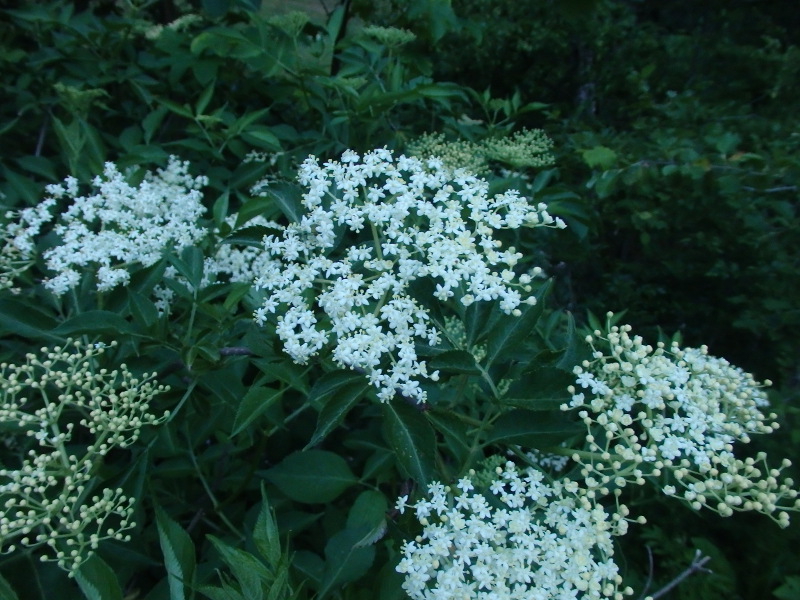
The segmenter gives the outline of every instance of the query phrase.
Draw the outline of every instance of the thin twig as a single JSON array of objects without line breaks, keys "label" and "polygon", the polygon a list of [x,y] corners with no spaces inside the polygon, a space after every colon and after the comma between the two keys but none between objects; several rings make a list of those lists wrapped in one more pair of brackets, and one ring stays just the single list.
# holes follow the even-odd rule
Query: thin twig
[{"label": "thin twig", "polygon": [[710,569],[705,568],[705,565],[711,560],[711,556],[704,556],[698,548],[690,565],[680,574],[665,586],[649,597],[653,600],[657,600],[661,598],[671,591],[689,577],[699,572],[712,573]]},{"label": "thin twig", "polygon": [[255,354],[252,350],[246,347],[224,347],[219,349],[220,356],[251,356]]}]

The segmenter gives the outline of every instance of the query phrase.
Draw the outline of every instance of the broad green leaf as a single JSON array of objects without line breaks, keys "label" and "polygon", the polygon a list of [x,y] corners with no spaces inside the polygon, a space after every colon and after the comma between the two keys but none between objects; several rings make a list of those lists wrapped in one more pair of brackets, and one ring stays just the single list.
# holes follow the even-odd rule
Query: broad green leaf
[{"label": "broad green leaf", "polygon": [[193,246],[183,248],[180,258],[176,256],[170,256],[170,262],[195,290],[198,290],[202,281],[204,270],[204,257],[201,249]]},{"label": "broad green leaf", "polygon": [[57,324],[51,315],[28,303],[23,303],[14,299],[0,299],[0,331],[17,335],[28,338],[39,339],[46,338],[59,340],[59,336],[50,332]]},{"label": "broad green leaf", "polygon": [[[312,447],[319,443],[332,431],[342,423],[349,411],[363,399],[370,386],[363,376],[358,376],[358,380],[337,388],[330,399],[326,402],[319,414],[316,429],[306,448]],[[313,388],[310,397],[315,392]]]},{"label": "broad green leaf", "polygon": [[52,330],[52,333],[61,336],[72,336],[82,334],[101,334],[112,335],[120,333],[129,333],[133,331],[133,326],[117,313],[101,310],[91,310],[77,315],[65,321]]},{"label": "broad green leaf", "polygon": [[487,367],[506,352],[513,350],[527,338],[531,335],[544,309],[544,301],[552,285],[552,280],[549,280],[536,296],[537,304],[533,306],[525,305],[519,317],[508,315],[498,320],[487,339],[487,353],[485,359],[485,363]]},{"label": "broad green leaf", "polygon": [[264,190],[268,197],[272,199],[288,219],[293,222],[299,222],[305,211],[300,199],[302,194],[299,187],[293,184],[282,182],[276,182],[268,186]]},{"label": "broad green leaf", "polygon": [[265,492],[262,487],[262,504],[253,534],[253,541],[258,551],[268,564],[274,568],[277,566],[281,558],[281,551],[279,531],[275,517]]},{"label": "broad green leaf", "polygon": [[525,447],[540,448],[558,445],[565,440],[581,432],[585,432],[585,426],[580,422],[576,422],[567,414],[560,411],[538,412],[516,409],[502,415],[496,422],[488,436],[487,443],[517,444]]},{"label": "broad green leaf", "polygon": [[244,397],[242,398],[238,408],[231,435],[235,436],[239,434],[259,417],[277,401],[280,399],[284,392],[284,389],[277,390],[260,386],[255,387],[251,387]]},{"label": "broad green leaf", "polygon": [[433,480],[435,469],[435,438],[434,431],[420,410],[397,400],[396,402],[383,404],[383,411],[387,437],[390,447],[394,450],[401,473],[406,477],[410,477],[423,486]]},{"label": "broad green leaf", "polygon": [[122,600],[123,594],[115,572],[95,553],[85,562],[81,566],[74,576],[80,588],[87,600]]},{"label": "broad green leaf", "polygon": [[442,409],[435,408],[426,412],[425,416],[435,429],[441,433],[449,440],[453,442],[460,448],[465,450],[469,450],[471,445],[467,435],[467,426],[455,413]]},{"label": "broad green leaf", "polygon": [[346,527],[350,529],[363,528],[366,532],[363,538],[356,543],[356,547],[371,545],[383,537],[387,529],[386,516],[388,509],[387,500],[383,494],[374,490],[366,490],[359,495],[349,512]]},{"label": "broad green leaf", "polygon": [[207,537],[230,569],[240,585],[243,597],[249,600],[263,600],[263,584],[268,584],[272,578],[265,565],[252,555],[242,550],[230,546],[215,536],[209,534]]},{"label": "broad green leaf", "polygon": [[138,292],[145,296],[150,295],[155,286],[162,282],[167,265],[166,259],[161,259],[151,267],[138,271],[131,276],[131,282],[128,289]]},{"label": "broad green leaf", "polygon": [[342,585],[357,580],[369,570],[375,558],[375,550],[374,546],[359,547],[358,544],[364,536],[364,528],[359,527],[355,529],[347,528],[339,532],[329,539],[325,548],[325,567],[318,598],[324,598]]},{"label": "broad green leaf", "polygon": [[188,105],[180,105],[172,101],[168,100],[164,98],[156,98],[157,102],[167,109],[181,116],[185,117],[189,119],[193,119],[194,115]]},{"label": "broad green leaf", "polygon": [[164,562],[168,575],[170,594],[170,600],[186,600],[186,587],[194,585],[195,557],[195,547],[189,535],[175,522],[166,515],[161,508],[156,508],[156,518],[160,544],[164,558]]},{"label": "broad green leaf", "polygon": [[479,375],[480,371],[476,365],[475,358],[471,353],[461,350],[451,350],[437,355],[428,361],[428,369],[431,371],[438,370],[447,372],[464,374]]},{"label": "broad green leaf", "polygon": [[277,465],[261,474],[285,494],[294,500],[306,503],[326,503],[332,501],[348,488],[358,482],[344,458],[331,452],[319,450],[306,450],[291,454]]},{"label": "broad green leaf", "polygon": [[240,593],[228,585],[223,582],[223,587],[215,587],[207,585],[200,586],[198,589],[200,593],[212,600],[249,600]]},{"label": "broad green leaf", "polygon": [[135,321],[146,328],[154,324],[158,319],[158,311],[152,300],[136,292],[129,291],[128,298],[128,307]]},{"label": "broad green leaf", "polygon": [[281,145],[279,140],[271,131],[269,127],[262,125],[255,125],[248,128],[241,133],[241,137],[244,141],[257,147],[272,151],[277,151],[281,150]]},{"label": "broad green leaf", "polygon": [[618,155],[610,148],[603,146],[597,146],[590,149],[581,150],[582,157],[585,163],[591,168],[598,167],[602,169],[607,169],[614,165]]},{"label": "broad green leaf", "polygon": [[535,411],[552,410],[558,410],[562,403],[569,401],[570,395],[567,390],[568,386],[574,383],[574,375],[554,367],[544,367],[525,372],[517,380],[513,382],[504,396],[499,400],[501,404]]}]

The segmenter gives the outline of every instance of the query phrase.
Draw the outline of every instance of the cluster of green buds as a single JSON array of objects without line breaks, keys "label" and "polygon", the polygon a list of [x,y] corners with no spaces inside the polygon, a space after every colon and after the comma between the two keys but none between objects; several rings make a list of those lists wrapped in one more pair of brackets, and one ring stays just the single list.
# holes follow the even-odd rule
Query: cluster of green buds
[{"label": "cluster of green buds", "polygon": [[19,547],[45,547],[40,560],[54,561],[72,576],[104,539],[127,540],[126,531],[134,527],[132,518],[134,499],[124,494],[122,489],[97,489],[94,474],[103,457],[113,449],[128,447],[138,439],[143,426],[159,424],[168,418],[168,412],[158,418],[149,412],[149,401],[168,388],[154,383],[151,373],[136,378],[124,364],[114,371],[101,368],[99,362],[107,347],[69,341],[64,347],[41,348],[40,354],[27,354],[23,365],[0,364],[0,423],[6,431],[20,434],[4,453],[0,470],[0,553],[12,553]]},{"label": "cluster of green buds", "polygon": [[592,349],[592,358],[574,369],[581,392],[570,385],[571,402],[562,406],[563,410],[577,409],[588,430],[587,441],[590,451],[576,453],[571,457],[580,463],[588,486],[601,495],[630,483],[644,484],[646,479],[657,480],[664,493],[680,498],[697,510],[705,507],[727,517],[737,511],[757,511],[769,516],[784,528],[789,522],[788,511],[800,511],[800,501],[792,480],[781,476],[782,470],[791,465],[788,459],[783,460],[780,468],[768,468],[764,452],[743,459],[735,455],[739,445],[750,443],[751,435],[772,433],[778,426],[775,413],[763,414],[769,405],[764,389],[770,382],[758,383],[752,376],[721,358],[710,356],[706,347],[681,349],[677,343],[649,346],[638,336],[630,336],[631,326],[608,326],[607,334],[597,330],[585,339]]}]

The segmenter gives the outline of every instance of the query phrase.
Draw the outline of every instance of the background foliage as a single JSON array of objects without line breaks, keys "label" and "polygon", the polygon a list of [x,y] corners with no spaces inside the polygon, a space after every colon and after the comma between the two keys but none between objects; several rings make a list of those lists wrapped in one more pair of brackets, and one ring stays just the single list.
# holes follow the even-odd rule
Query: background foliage
[{"label": "background foliage", "polygon": [[[177,154],[211,182],[204,198],[209,225],[235,213],[282,218],[281,204],[250,195],[256,180],[292,181],[297,163],[310,153],[325,158],[385,146],[401,151],[427,131],[470,142],[503,137],[524,127],[542,127],[554,141],[554,166],[527,170],[495,160],[486,175],[494,191],[515,187],[545,202],[570,228],[515,241],[554,280],[536,335],[498,359],[497,371],[535,362],[552,368],[570,339],[571,313],[581,327],[587,314],[626,309],[625,320],[650,338],[678,336],[776,383],[772,397],[784,427],[759,447],[788,455],[800,445],[797,340],[800,335],[799,121],[797,110],[800,17],[790,2],[754,1],[644,3],[619,0],[536,1],[431,0],[294,4],[306,14],[279,12],[272,3],[207,0],[199,3],[21,2],[0,11],[0,193],[5,210],[38,204],[46,186],[71,174],[87,182],[110,160],[143,173]],[[148,296],[169,263],[191,280],[203,271],[198,248],[135,273],[130,288],[99,296],[86,284],[72,297],[56,300],[41,288],[42,264],[27,274],[22,295],[0,297],[0,357],[4,362],[68,336],[120,341],[114,357],[141,371],[155,371],[173,390],[156,404],[179,415],[163,427],[145,431],[134,448],[108,456],[99,479],[137,496],[137,529],[130,544],[107,542],[77,584],[31,554],[3,556],[0,571],[22,598],[46,598],[52,589],[67,590],[62,597],[115,598],[403,598],[394,566],[398,544],[412,525],[385,514],[412,481],[456,476],[496,442],[517,439],[511,425],[522,413],[488,416],[477,400],[470,420],[458,418],[445,397],[441,410],[423,414],[405,405],[356,402],[366,393],[359,377],[293,364],[249,318],[257,301],[236,284],[180,295],[170,319],[159,318]],[[757,517],[713,518],[644,494],[630,502],[652,522],[621,540],[626,580],[639,592],[652,574],[651,592],[685,569],[696,548],[711,556],[713,574],[696,576],[672,593],[674,598],[799,598],[798,525],[779,532]],[[528,410],[562,382],[563,373],[530,395],[527,416],[525,438],[548,446],[569,433]],[[417,36],[407,44],[365,26],[403,27]],[[385,525],[390,535],[377,545],[358,546],[353,541]],[[463,363],[443,361],[451,379],[476,377]],[[468,331],[474,341],[489,340],[489,331]],[[398,449],[406,447],[414,460],[397,459]]]}]

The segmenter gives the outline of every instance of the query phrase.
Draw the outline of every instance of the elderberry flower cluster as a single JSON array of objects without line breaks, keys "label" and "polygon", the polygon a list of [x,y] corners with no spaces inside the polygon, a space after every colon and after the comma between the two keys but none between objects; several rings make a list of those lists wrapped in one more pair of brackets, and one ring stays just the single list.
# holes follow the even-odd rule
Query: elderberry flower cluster
[{"label": "elderberry flower cluster", "polygon": [[[613,537],[624,534],[628,524],[620,512],[610,515],[590,498],[576,483],[566,479],[549,482],[541,471],[531,467],[520,469],[510,460],[484,476],[473,471],[457,482],[456,490],[436,482],[428,485],[428,497],[411,506],[406,495],[398,500],[397,509],[413,508],[423,530],[419,536],[404,543],[397,571],[405,575],[403,588],[413,600],[441,600],[459,598],[482,600],[512,600],[577,598],[590,599],[611,598],[619,600],[632,589],[620,589],[622,579],[613,558]],[[491,481],[484,490],[485,479]]]},{"label": "elderberry flower cluster", "polygon": [[167,247],[178,250],[196,243],[206,235],[206,230],[196,223],[203,211],[201,188],[208,183],[205,177],[192,178],[188,173],[188,164],[171,156],[167,167],[146,175],[139,186],[130,185],[114,164],[106,163],[103,176],[94,178],[94,194],[80,196],[78,181],[71,177],[62,184],[47,186],[49,196],[37,207],[22,211],[19,222],[13,229],[13,245],[29,257],[34,251],[33,239],[41,232],[42,226],[56,218],[52,208],[65,199],[69,204],[58,216],[53,229],[60,239],[60,243],[44,252],[45,266],[55,274],[44,281],[45,288],[60,296],[79,284],[83,269],[96,273],[98,291],[106,291],[128,283],[130,276],[127,265],[136,264],[146,267],[158,261]]},{"label": "elderberry flower cluster", "polygon": [[562,406],[563,410],[577,409],[589,432],[587,439],[592,452],[588,458],[576,455],[572,458],[583,463],[583,472],[589,483],[607,491],[607,485],[624,486],[627,482],[643,484],[646,477],[669,479],[661,488],[668,495],[677,495],[697,510],[705,506],[726,517],[738,511],[754,510],[770,516],[782,526],[789,525],[787,510],[800,510],[800,504],[791,479],[781,480],[781,470],[791,464],[785,459],[780,469],[769,469],[764,453],[743,460],[735,456],[735,443],[748,444],[752,435],[770,433],[777,427],[775,414],[763,414],[769,403],[763,387],[750,375],[721,358],[710,356],[706,347],[681,349],[676,342],[668,347],[660,342],[656,348],[645,344],[640,336],[630,336],[631,326],[610,327],[605,337],[599,330],[585,339],[592,349],[592,358],[574,369],[581,392],[570,385],[571,402]]},{"label": "elderberry flower cluster", "polygon": [[111,371],[98,366],[105,347],[85,346],[76,342],[50,349],[43,348],[40,355],[28,354],[24,365],[0,364],[0,389],[2,393],[0,423],[26,433],[27,444],[19,444],[19,453],[6,452],[0,471],[0,553],[10,553],[21,547],[46,547],[41,559],[55,562],[72,576],[104,539],[127,540],[125,532],[136,525],[132,522],[134,499],[124,495],[122,488],[95,490],[93,483],[97,463],[115,447],[128,447],[138,439],[142,426],[161,423],[169,416],[155,417],[148,410],[149,401],[167,388],[152,382],[152,375],[135,378],[124,365]]},{"label": "elderberry flower cluster", "polygon": [[339,161],[321,163],[313,156],[302,162],[297,179],[306,190],[301,199],[306,212],[299,221],[286,226],[280,234],[264,237],[265,250],[275,259],[255,281],[255,287],[264,290],[267,298],[254,315],[259,325],[279,309],[277,332],[288,354],[301,365],[333,341],[333,360],[340,366],[363,371],[386,402],[398,392],[421,403],[427,398],[416,377],[437,378],[416,355],[415,343],[437,344],[440,336],[424,304],[432,300],[411,289],[422,278],[434,280],[433,300],[459,300],[464,307],[476,301],[498,300],[500,308],[507,314],[520,315],[520,305],[534,303],[530,275],[517,276],[513,269],[522,256],[514,247],[504,248],[495,231],[526,226],[564,227],[564,222],[549,215],[544,204],[533,205],[513,190],[490,197],[487,182],[463,170],[451,170],[435,158],[394,157],[391,151],[379,148],[362,156],[347,150]]},{"label": "elderberry flower cluster", "polygon": [[409,145],[409,154],[425,158],[433,156],[438,158],[449,168],[464,168],[478,175],[486,174],[491,171],[490,164],[497,163],[518,169],[546,167],[555,161],[551,151],[554,143],[541,129],[529,130],[525,129],[508,136],[497,138],[488,138],[475,142],[464,140],[446,141],[443,134],[426,134],[412,141]]}]

